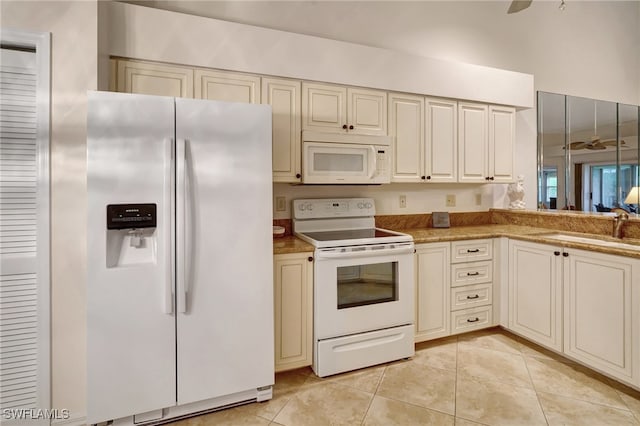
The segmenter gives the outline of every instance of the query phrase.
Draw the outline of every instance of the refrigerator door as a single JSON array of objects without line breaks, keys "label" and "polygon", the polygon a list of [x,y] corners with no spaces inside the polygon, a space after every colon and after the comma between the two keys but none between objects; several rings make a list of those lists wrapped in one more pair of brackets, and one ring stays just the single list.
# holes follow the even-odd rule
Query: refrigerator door
[{"label": "refrigerator door", "polygon": [[177,350],[178,404],[185,404],[274,384],[274,363],[272,233],[271,110],[269,106],[176,98],[177,186],[177,333],[178,339]]},{"label": "refrigerator door", "polygon": [[[172,241],[172,164],[174,128],[174,98],[101,92],[90,92],[88,108],[87,171],[88,200],[87,283],[87,423],[92,424],[175,405],[176,401],[175,362],[175,315],[173,307]],[[132,230],[124,219],[139,220],[135,217],[155,219],[155,226]]]}]

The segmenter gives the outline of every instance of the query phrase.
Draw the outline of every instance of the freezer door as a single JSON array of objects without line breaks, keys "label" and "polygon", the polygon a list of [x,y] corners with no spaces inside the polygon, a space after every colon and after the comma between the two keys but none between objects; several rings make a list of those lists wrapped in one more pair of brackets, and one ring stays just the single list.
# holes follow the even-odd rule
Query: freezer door
[{"label": "freezer door", "polygon": [[[88,202],[87,234],[87,423],[92,424],[176,405],[175,363],[175,317],[172,300],[172,197],[171,187],[174,128],[174,98],[99,92],[90,92],[88,109],[87,170]],[[146,227],[133,230],[144,218]]]},{"label": "freezer door", "polygon": [[274,384],[272,230],[271,111],[269,106],[176,98],[177,188],[177,340],[178,404],[184,404]]}]

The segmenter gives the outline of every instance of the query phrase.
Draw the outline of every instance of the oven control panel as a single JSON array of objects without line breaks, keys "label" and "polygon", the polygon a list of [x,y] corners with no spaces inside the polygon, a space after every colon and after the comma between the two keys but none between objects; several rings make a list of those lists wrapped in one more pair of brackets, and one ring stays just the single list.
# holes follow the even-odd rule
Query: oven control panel
[{"label": "oven control panel", "polygon": [[293,211],[295,219],[314,219],[327,218],[350,217],[370,217],[375,215],[375,207],[374,200],[370,198],[350,198],[346,199],[303,199],[293,200]]}]

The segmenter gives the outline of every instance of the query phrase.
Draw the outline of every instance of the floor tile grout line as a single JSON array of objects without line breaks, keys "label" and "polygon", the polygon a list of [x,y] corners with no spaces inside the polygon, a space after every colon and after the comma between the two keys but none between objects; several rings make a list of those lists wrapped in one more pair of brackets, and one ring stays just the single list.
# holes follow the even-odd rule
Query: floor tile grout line
[{"label": "floor tile grout line", "polygon": [[548,417],[540,398],[540,396],[534,382],[525,356],[522,353],[523,362],[524,360],[526,370],[532,385],[533,390],[535,394],[541,411],[545,419],[545,422],[549,425],[550,425]]},{"label": "floor tile grout line", "polygon": [[[621,411],[627,411],[631,413],[634,417],[633,412],[622,399],[621,399],[625,406],[626,407],[620,407],[614,406],[599,402],[596,402],[592,400],[587,400],[569,396],[558,394],[557,393],[540,391],[540,393],[543,393],[572,400],[575,401],[599,406]],[[538,391],[535,392],[538,394]]]},{"label": "floor tile grout line", "polygon": [[376,385],[376,387],[373,393],[363,417],[360,423],[362,425],[364,425],[364,423],[368,415],[368,413],[374,400],[377,395],[378,390],[381,383],[384,378],[384,376],[386,373],[388,365],[385,365],[381,375],[380,376]]}]

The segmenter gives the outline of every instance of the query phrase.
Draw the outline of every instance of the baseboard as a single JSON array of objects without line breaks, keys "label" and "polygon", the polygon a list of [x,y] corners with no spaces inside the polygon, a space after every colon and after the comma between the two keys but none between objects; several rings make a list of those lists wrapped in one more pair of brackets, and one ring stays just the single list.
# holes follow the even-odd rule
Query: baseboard
[{"label": "baseboard", "polygon": [[82,426],[86,425],[86,416],[84,413],[72,414],[68,419],[59,420],[55,420],[51,422],[51,426]]}]

